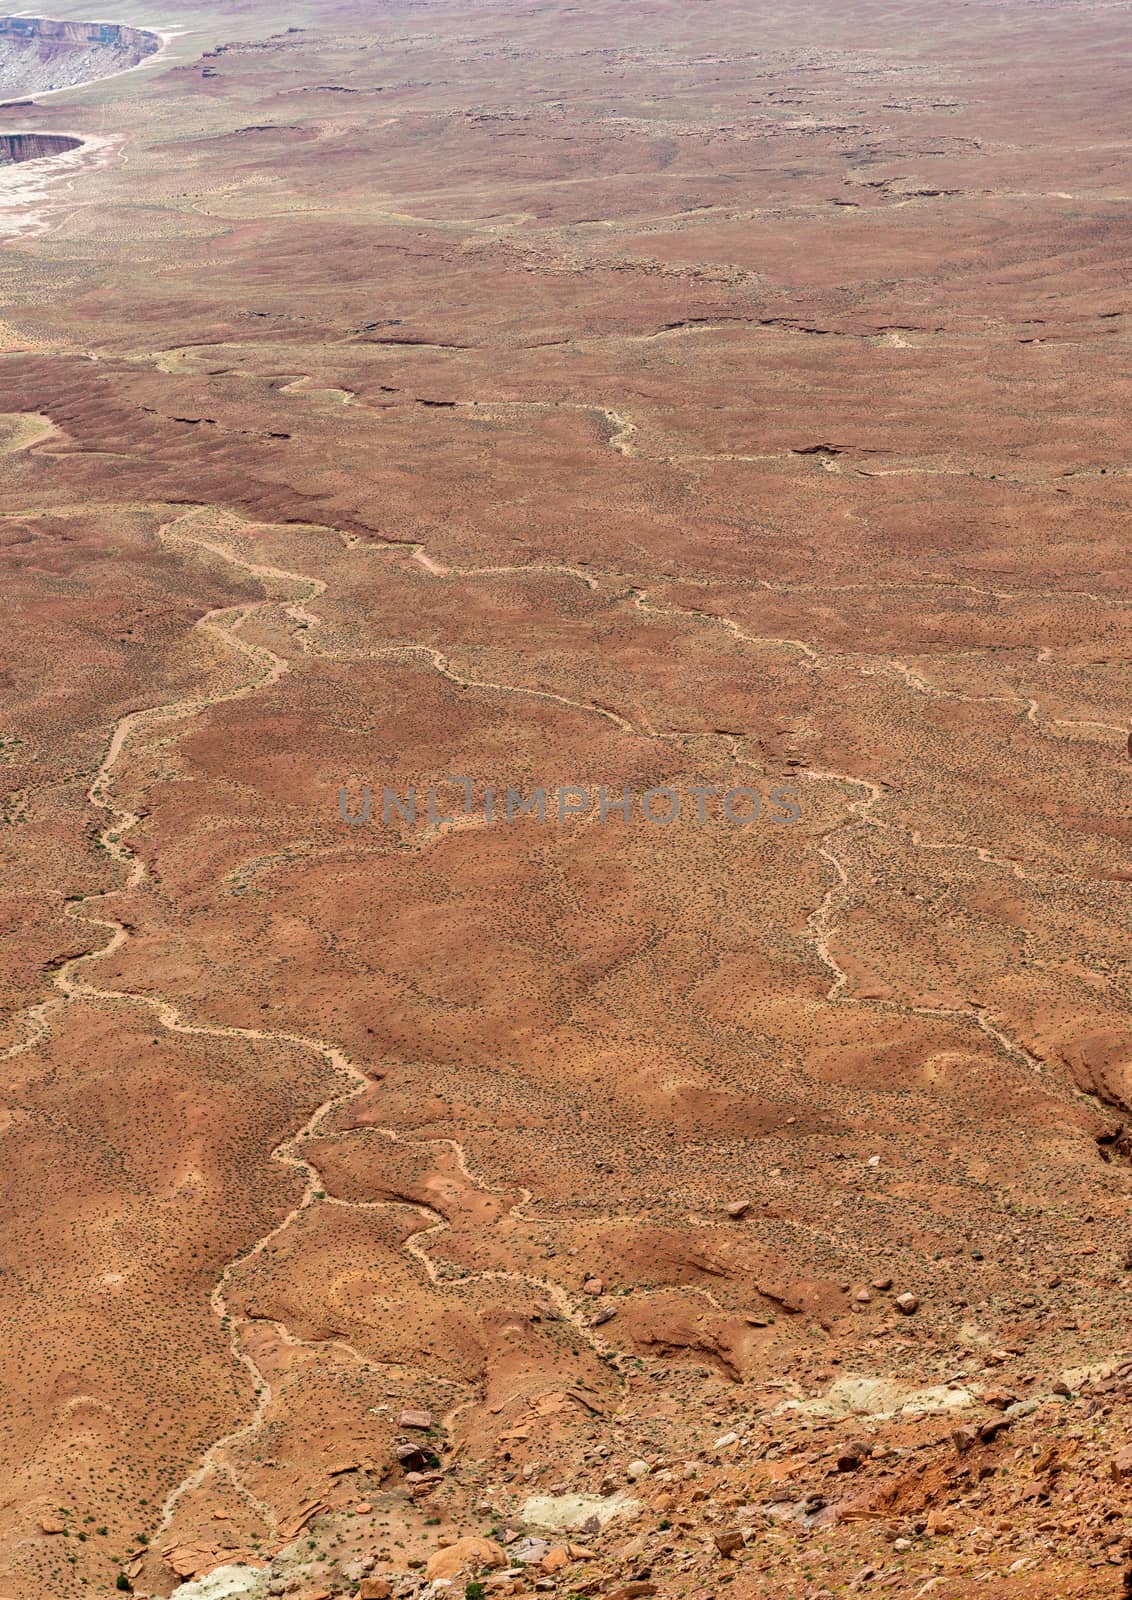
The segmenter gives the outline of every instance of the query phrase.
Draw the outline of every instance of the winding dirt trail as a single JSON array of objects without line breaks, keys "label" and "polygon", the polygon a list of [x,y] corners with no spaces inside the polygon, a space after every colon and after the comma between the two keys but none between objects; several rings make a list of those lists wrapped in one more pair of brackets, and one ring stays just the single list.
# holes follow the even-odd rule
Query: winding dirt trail
[{"label": "winding dirt trail", "polygon": [[[408,548],[413,559],[433,577],[471,579],[504,575],[548,574],[576,579],[594,592],[601,582],[625,586],[635,608],[650,616],[696,619],[722,628],[741,644],[794,649],[814,671],[851,671],[866,677],[891,675],[914,693],[928,698],[972,704],[1017,706],[1031,726],[1053,738],[1052,729],[1084,728],[1115,734],[1122,743],[1127,736],[1125,728],[1098,720],[1042,718],[1038,700],[1018,694],[973,695],[936,686],[914,668],[894,657],[821,649],[798,637],[750,634],[729,616],[690,607],[657,605],[648,599],[648,591],[621,574],[591,571],[555,564],[536,564],[449,569],[431,556],[422,543],[384,542],[375,548],[398,550]],[[626,731],[658,739],[677,737],[657,733],[649,726],[637,728],[610,707],[591,702],[581,702],[543,690],[464,677],[452,667],[450,658],[432,645],[407,643],[375,651],[376,655],[427,654],[436,670],[460,687],[534,696],[606,717]],[[922,848],[968,850],[989,862],[1001,860],[975,846],[924,844]],[[1050,647],[1039,648],[1037,661],[1050,660]],[[349,548],[361,542],[351,536],[345,536]],[[909,833],[915,844],[920,845],[919,834]],[[786,587],[761,583],[761,587],[778,589]],[[978,593],[998,595],[998,591],[973,590]],[[1080,598],[1099,598],[1081,591]]]},{"label": "winding dirt trail", "polygon": [[452,668],[449,658],[435,648],[422,644],[412,643],[387,647],[378,651],[377,655],[390,656],[418,654],[426,656],[439,674],[462,688],[473,688],[540,699],[603,717],[624,732],[634,734],[639,731],[626,719],[616,712],[595,702],[577,701],[554,692],[464,677]]},{"label": "winding dirt trail", "polygon": [[[932,683],[916,670],[894,657],[863,655],[857,652],[819,650],[805,641],[793,637],[749,635],[733,619],[724,615],[681,606],[658,606],[647,601],[647,590],[633,590],[634,603],[638,609],[657,616],[698,618],[723,628],[739,641],[756,645],[789,647],[798,650],[815,669],[825,671],[846,670],[868,677],[892,675],[914,693],[930,698],[973,704],[999,704],[1017,706],[1035,728],[1047,733],[1050,728],[1091,728],[1115,733],[1123,739],[1127,737],[1127,729],[1100,721],[1041,718],[1039,701],[1022,695],[972,695],[942,688]],[[1049,647],[1042,647],[1038,659],[1048,659]]]},{"label": "winding dirt trail", "polygon": [[[47,1017],[70,998],[95,996],[101,992],[72,975],[85,965],[115,953],[129,937],[119,920],[90,915],[85,907],[132,892],[146,876],[145,863],[121,841],[141,818],[112,799],[112,776],[119,757],[134,731],[153,722],[171,721],[199,713],[214,705],[240,700],[279,681],[289,669],[284,659],[241,638],[236,630],[253,611],[276,602],[269,600],[215,608],[201,617],[195,626],[264,668],[260,676],[227,692],[188,698],[128,713],[115,724],[105,753],[86,793],[89,802],[110,815],[110,822],[98,837],[101,845],[126,874],[123,885],[69,902],[66,915],[108,931],[111,937],[104,946],[67,961],[55,972],[54,983],[63,998],[52,998],[22,1011],[15,1020],[29,1029],[26,1037],[0,1054],[0,1060],[10,1059],[35,1045],[47,1032]],[[239,560],[209,541],[196,541],[177,533],[181,524],[200,514],[195,510],[160,525],[155,536],[159,542],[178,542],[218,554],[258,578],[299,583],[308,589],[306,600],[325,592],[325,583]]]},{"label": "winding dirt trail", "polygon": [[[270,688],[291,670],[286,658],[240,637],[237,629],[253,613],[282,603],[271,597],[214,609],[195,625],[261,668],[256,676],[238,687],[127,713],[114,727],[104,756],[87,791],[89,801],[109,816],[99,840],[126,875],[121,886],[87,895],[69,904],[66,914],[110,933],[104,945],[63,963],[53,979],[60,994],[22,1013],[33,1025],[29,1036],[0,1056],[4,1060],[34,1046],[48,1031],[48,1015],[74,999],[145,1007],[163,1029],[178,1035],[290,1046],[316,1054],[342,1083],[297,1129],[270,1152],[272,1160],[304,1176],[303,1193],[283,1218],[224,1268],[209,1298],[220,1327],[227,1327],[231,1358],[248,1372],[255,1400],[251,1417],[212,1443],[195,1467],[164,1497],[156,1538],[167,1532],[180,1501],[215,1472],[221,1472],[263,1520],[273,1539],[279,1532],[278,1513],[244,1486],[228,1456],[233,1446],[256,1433],[273,1399],[272,1385],[244,1345],[242,1335],[248,1320],[231,1312],[226,1291],[242,1265],[260,1255],[316,1202],[363,1210],[404,1206],[402,1201],[350,1202],[325,1196],[324,1181],[314,1163],[298,1152],[303,1144],[317,1135],[329,1115],[372,1086],[372,1080],[332,1041],[293,1032],[190,1022],[174,1004],[158,996],[101,988],[80,974],[117,951],[130,939],[127,927],[114,916],[94,914],[90,908],[135,891],[148,875],[145,863],[124,840],[141,817],[113,798],[114,769],[134,732],[155,722],[178,720]],[[196,509],[158,527],[157,539],[211,554],[265,583],[297,586],[304,592],[282,606],[285,614],[304,628],[319,624],[319,617],[306,607],[327,591],[325,581],[243,558],[211,539],[194,538],[180,530],[200,514]],[[522,1283],[541,1292],[590,1347],[616,1365],[620,1357],[592,1328],[561,1285],[535,1275],[497,1270],[474,1274],[484,1280]],[[423,1223],[404,1240],[401,1248],[419,1265],[431,1283],[441,1283],[441,1276],[423,1242],[450,1229],[447,1218],[423,1204],[415,1204]],[[456,1139],[406,1140],[391,1126],[370,1130],[394,1143],[449,1146],[465,1179],[479,1192],[496,1192],[471,1172],[464,1146]],[[331,1341],[362,1363],[369,1360],[346,1342]],[[291,1344],[309,1344],[275,1323]],[[534,1199],[525,1189],[510,1214]]]},{"label": "winding dirt trail", "polygon": [[[210,508],[199,507],[160,525],[158,539],[221,560],[269,587],[293,592],[216,608],[200,619],[196,626],[252,665],[254,676],[232,687],[130,712],[117,722],[88,791],[88,800],[108,817],[100,841],[124,874],[122,885],[72,901],[66,914],[110,935],[100,947],[67,961],[53,976],[57,994],[20,1014],[29,1034],[0,1059],[28,1050],[48,1032],[52,1014],[75,999],[144,1007],[165,1030],[178,1035],[286,1046],[316,1054],[339,1084],[297,1130],[272,1149],[271,1159],[303,1177],[302,1193],[283,1218],[224,1267],[211,1293],[211,1309],[227,1333],[231,1359],[246,1370],[255,1396],[250,1417],[212,1443],[192,1469],[164,1498],[156,1538],[165,1535],[182,1500],[216,1472],[222,1474],[262,1519],[272,1538],[279,1536],[279,1513],[240,1482],[230,1452],[261,1428],[274,1397],[271,1384],[243,1343],[248,1320],[232,1313],[227,1293],[242,1265],[261,1255],[315,1203],[362,1210],[411,1206],[421,1219],[400,1246],[433,1285],[443,1280],[427,1244],[451,1228],[445,1216],[424,1203],[399,1200],[352,1202],[327,1196],[321,1173],[301,1149],[337,1110],[372,1086],[372,1081],[335,1043],[309,1034],[193,1022],[163,997],[101,988],[86,976],[91,967],[119,950],[130,937],[124,924],[106,911],[107,903],[135,891],[147,876],[146,865],[125,840],[140,816],[114,798],[114,779],[119,760],[134,734],[154,724],[186,718],[272,688],[292,669],[289,660],[242,637],[239,630],[256,613],[278,606],[297,627],[300,654],[309,648],[307,633],[321,622],[311,608],[328,589],[325,581],[243,557],[214,538],[192,535],[192,521]],[[807,939],[830,977],[828,1002],[947,1019],[975,1027],[1000,1051],[1039,1073],[1042,1066],[976,1007],[932,1008],[897,1002],[862,1000],[848,993],[849,978],[829,948],[834,921],[852,888],[850,869],[833,846],[835,839],[867,826],[892,827],[873,813],[887,793],[880,784],[845,773],[807,768],[801,775],[811,783],[834,783],[864,791],[817,845],[835,877],[807,922]],[[617,1371],[621,1356],[599,1335],[562,1285],[534,1274],[492,1268],[470,1275],[481,1280],[523,1284],[540,1292],[583,1341]],[[424,655],[436,671],[463,687],[526,695],[599,715],[631,735],[641,731],[612,709],[549,692],[462,677],[438,649],[410,643],[381,650],[380,655]],[[793,647],[809,670],[821,670],[829,663],[805,641],[749,636],[731,618],[648,603],[646,590],[633,588],[633,604],[646,613],[712,622],[744,645]],[[406,1140],[393,1127],[375,1127],[369,1132],[395,1143],[448,1146],[468,1184],[482,1193],[500,1193],[471,1172],[464,1146],[455,1138]],[[899,662],[884,658],[856,670],[890,672],[916,694],[951,697]],[[417,544],[410,551],[431,576],[449,580],[532,568],[444,569]],[[344,1340],[304,1341],[276,1322],[280,1335],[292,1345],[333,1346],[360,1363],[377,1365]],[[912,842],[922,849],[972,850],[985,862],[1021,869],[977,846],[929,844],[913,833]],[[596,574],[557,567],[548,569],[596,588]],[[508,1210],[517,1219],[535,1197],[525,1189]],[[465,1397],[448,1415],[453,1418],[476,1401]],[[754,767],[735,746],[736,763]],[[1036,703],[1029,702],[1030,720],[1036,722]]]},{"label": "winding dirt trail", "polygon": [[[31,1036],[4,1054],[9,1057],[32,1047],[46,1034],[49,1011],[78,998],[146,1007],[165,1030],[182,1035],[289,1045],[319,1054],[334,1073],[346,1079],[346,1087],[324,1101],[301,1128],[272,1152],[272,1159],[306,1174],[302,1197],[285,1218],[241,1256],[227,1265],[212,1292],[211,1305],[222,1326],[229,1317],[225,1291],[233,1273],[242,1261],[262,1250],[311,1203],[320,1182],[314,1167],[295,1153],[295,1147],[314,1133],[331,1110],[365,1089],[371,1081],[338,1049],[326,1041],[292,1033],[187,1022],[176,1007],[162,998],[102,988],[80,975],[87,967],[115,953],[130,938],[126,927],[113,916],[92,914],[90,908],[133,892],[147,876],[146,863],[125,844],[125,837],[141,818],[113,798],[113,778],[116,765],[134,732],[154,722],[175,720],[254,694],[278,682],[289,669],[286,659],[241,638],[236,630],[251,613],[278,602],[270,599],[212,609],[196,625],[262,668],[258,676],[235,688],[131,712],[118,721],[88,791],[88,800],[110,816],[99,841],[125,873],[123,885],[70,902],[66,914],[111,934],[105,945],[63,963],[53,979],[63,998],[45,1002],[24,1014],[35,1024]],[[252,1420],[213,1444],[195,1471],[172,1490],[164,1503],[159,1531],[164,1531],[181,1496],[203,1480],[227,1447],[257,1428],[271,1397],[270,1386],[240,1341],[240,1319],[228,1320],[232,1358],[248,1370],[257,1396]],[[213,541],[192,539],[178,530],[199,513],[193,511],[158,527],[158,541],[179,542],[222,558],[260,580],[296,584],[305,588],[304,601],[325,593],[324,582],[238,558]],[[299,602],[285,607],[289,615],[312,619]],[[252,1498],[274,1532],[274,1512]],[[228,1474],[241,1493],[248,1494],[228,1468]]]},{"label": "winding dirt trail", "polygon": [[[891,1010],[910,1015],[933,1016],[973,1025],[1000,1050],[1035,1072],[1043,1072],[1041,1064],[1023,1047],[991,1022],[984,1009],[975,1005],[949,1008],[917,1006],[907,1002],[866,1000],[846,994],[849,978],[829,950],[828,935],[833,914],[843,903],[850,886],[848,870],[830,848],[830,840],[837,834],[862,826],[893,827],[871,816],[873,808],[885,797],[882,786],[846,773],[807,770],[802,774],[810,780],[836,782],[867,789],[867,798],[849,803],[849,815],[825,835],[818,846],[819,855],[833,867],[837,879],[807,922],[808,935],[818,958],[833,978],[827,996],[829,1003]],[[426,645],[405,645],[382,650],[380,654],[420,653],[428,657],[437,671],[457,685],[526,695],[549,700],[605,717],[627,732],[663,738],[648,729],[636,729],[616,712],[597,704],[579,702],[549,692],[466,678],[455,671],[444,653]],[[888,672],[912,691],[926,697],[981,703],[1002,703],[1026,706],[1028,719],[1041,729],[1036,717],[1037,702],[1018,696],[973,696],[937,688],[900,660],[880,657],[874,664],[860,664],[852,658],[839,656],[836,663],[869,676]],[[646,590],[633,589],[633,603],[639,610],[659,616],[694,617],[717,624],[743,644],[792,647],[802,653],[804,664],[818,671],[834,665],[807,642],[791,638],[748,635],[730,618],[679,607],[659,607],[648,603]],[[972,853],[985,864],[1002,866],[1021,879],[1026,876],[1017,862],[997,855],[981,845],[925,842],[917,829],[902,830],[917,849]],[[755,766],[735,754],[737,764]]]},{"label": "winding dirt trail", "polygon": [[[829,848],[832,838],[868,825],[888,830],[889,825],[872,816],[872,809],[885,797],[885,790],[877,783],[840,772],[807,769],[803,775],[815,782],[829,781],[867,789],[866,797],[850,803],[849,816],[823,837],[818,854],[833,867],[836,879],[807,923],[808,936],[817,956],[833,978],[826,996],[827,1002],[925,1017],[933,1017],[972,1024],[1003,1052],[1039,1075],[1045,1068],[1026,1049],[993,1024],[982,1007],[971,1005],[956,1007],[927,1007],[906,1002],[859,998],[846,993],[850,978],[830,951],[828,940],[832,915],[844,905],[852,884],[846,864]],[[980,859],[1017,868],[1017,865],[979,850]],[[975,847],[957,846],[924,846],[920,848],[967,849]]]}]

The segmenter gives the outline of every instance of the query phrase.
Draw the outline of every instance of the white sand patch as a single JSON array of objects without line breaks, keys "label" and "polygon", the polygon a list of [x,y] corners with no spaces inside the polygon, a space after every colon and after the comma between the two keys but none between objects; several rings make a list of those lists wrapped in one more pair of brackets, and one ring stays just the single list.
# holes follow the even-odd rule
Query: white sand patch
[{"label": "white sand patch", "polygon": [[169,1600],[261,1600],[266,1594],[269,1575],[267,1570],[234,1565],[221,1567],[204,1577],[181,1585],[173,1593]]},{"label": "white sand patch", "polygon": [[932,1386],[909,1390],[893,1380],[876,1377],[847,1376],[836,1381],[824,1395],[807,1400],[786,1400],[773,1409],[771,1415],[793,1412],[816,1417],[839,1419],[856,1415],[885,1419],[900,1415],[909,1416],[930,1414],[963,1408],[974,1404],[976,1398],[970,1390],[959,1386]]},{"label": "white sand patch", "polygon": [[603,1526],[612,1520],[633,1518],[641,1511],[641,1502],[620,1492],[608,1497],[581,1493],[575,1494],[532,1496],[523,1504],[521,1515],[526,1524],[553,1531],[579,1530],[593,1516]]}]

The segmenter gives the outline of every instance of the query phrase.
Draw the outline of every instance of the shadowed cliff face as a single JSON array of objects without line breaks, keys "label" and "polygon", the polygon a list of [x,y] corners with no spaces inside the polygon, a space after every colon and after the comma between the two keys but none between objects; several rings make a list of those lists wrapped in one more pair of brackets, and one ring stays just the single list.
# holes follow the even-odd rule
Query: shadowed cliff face
[{"label": "shadowed cliff face", "polygon": [[73,137],[30,133],[0,133],[0,166],[37,160],[57,155],[80,148],[83,141]]},{"label": "shadowed cliff face", "polygon": [[109,22],[80,23],[30,17],[1,16],[0,21],[0,94],[29,94],[69,87],[134,66],[160,49],[160,40],[152,33]]}]

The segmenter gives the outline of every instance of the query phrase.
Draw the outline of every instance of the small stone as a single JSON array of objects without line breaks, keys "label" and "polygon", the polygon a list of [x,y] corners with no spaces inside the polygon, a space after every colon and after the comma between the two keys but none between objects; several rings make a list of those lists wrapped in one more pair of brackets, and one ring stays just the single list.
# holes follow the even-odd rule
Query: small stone
[{"label": "small stone", "polygon": [[60,1519],[47,1517],[40,1520],[40,1527],[43,1533],[49,1535],[55,1535],[65,1533],[65,1523]]},{"label": "small stone", "polygon": [[570,1557],[567,1550],[564,1546],[558,1545],[549,1549],[542,1559],[541,1566],[544,1572],[553,1573],[561,1570],[570,1563]]},{"label": "small stone", "polygon": [[739,1434],[734,1431],[729,1431],[715,1441],[713,1448],[717,1451],[731,1447],[739,1442]]},{"label": "small stone", "polygon": [[422,1409],[407,1408],[400,1413],[397,1420],[397,1425],[401,1428],[425,1431],[431,1428],[433,1423],[432,1415],[429,1411]]},{"label": "small stone", "polygon": [[617,1315],[617,1307],[607,1304],[598,1308],[591,1320],[591,1326],[596,1327],[601,1326],[611,1320]]},{"label": "small stone", "polygon": [[891,1290],[893,1282],[891,1276],[880,1276],[873,1279],[870,1286],[875,1290],[882,1292]]},{"label": "small stone", "polygon": [[1052,1393],[1057,1396],[1067,1398],[1072,1398],[1072,1390],[1064,1379],[1058,1378],[1052,1386]]},{"label": "small stone", "polygon": [[951,1438],[957,1452],[961,1454],[965,1453],[978,1442],[978,1431],[973,1425],[964,1425],[953,1430]]},{"label": "small stone", "polygon": [[982,1397],[985,1404],[997,1410],[1004,1411],[1016,1402],[1018,1397],[1007,1389],[1001,1387],[985,1390]]},{"label": "small stone", "polygon": [[508,1551],[510,1562],[525,1565],[536,1565],[542,1562],[550,1549],[549,1541],[535,1536],[527,1536],[510,1546]]},{"label": "small stone", "polygon": [[745,1199],[741,1199],[730,1202],[726,1207],[726,1214],[733,1219],[741,1219],[750,1209],[750,1201]]},{"label": "small stone", "polygon": [[376,1577],[362,1579],[359,1590],[359,1600],[388,1600],[392,1593],[392,1584],[388,1579]]},{"label": "small stone", "polygon": [[917,1296],[909,1292],[905,1292],[896,1298],[895,1305],[900,1312],[905,1315],[913,1315],[919,1308],[920,1301]]},{"label": "small stone", "polygon": [[717,1549],[723,1557],[732,1557],[745,1546],[742,1531],[735,1529],[729,1529],[717,1532],[712,1536]]},{"label": "small stone", "polygon": [[927,1516],[926,1531],[929,1536],[943,1536],[954,1532],[954,1522],[945,1512],[938,1510],[931,1510]]},{"label": "small stone", "polygon": [[870,1446],[866,1441],[856,1440],[849,1443],[839,1454],[837,1460],[837,1469],[841,1472],[857,1471],[870,1452]]},{"label": "small stone", "polygon": [[626,1467],[626,1474],[633,1481],[639,1481],[649,1474],[649,1466],[644,1460],[636,1459],[629,1462]]},{"label": "small stone", "polygon": [[1121,1481],[1132,1477],[1132,1444],[1121,1449],[1112,1459],[1110,1463],[1110,1474],[1116,1480]]},{"label": "small stone", "polygon": [[861,1288],[855,1295],[856,1302],[863,1305],[871,1303],[872,1296],[869,1290],[865,1288]]},{"label": "small stone", "polygon": [[587,1279],[583,1284],[583,1292],[591,1296],[600,1296],[604,1290],[604,1284],[602,1278],[594,1276]]}]

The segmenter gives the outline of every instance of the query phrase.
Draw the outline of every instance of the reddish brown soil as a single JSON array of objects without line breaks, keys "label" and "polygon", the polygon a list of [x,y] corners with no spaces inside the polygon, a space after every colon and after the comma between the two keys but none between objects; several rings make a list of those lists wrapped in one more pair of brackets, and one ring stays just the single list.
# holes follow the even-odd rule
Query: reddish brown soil
[{"label": "reddish brown soil", "polygon": [[[161,63],[11,112],[28,137],[97,135],[92,165],[46,182],[40,213],[0,252],[0,534],[2,823],[0,1597],[159,1594],[235,1560],[267,1566],[274,1593],[349,1595],[382,1578],[409,1600],[442,1542],[539,1533],[529,1496],[627,1491],[639,1506],[541,1565],[489,1579],[492,1592],[793,1600],[861,1591],[945,1600],[1119,1596],[1127,1569],[1131,1478],[1112,1463],[1129,1440],[1132,1120],[1129,512],[1126,11],[1102,2],[816,5],[301,3],[288,10],[210,0]],[[483,791],[789,788],[798,823],[703,821],[485,819]],[[382,821],[381,791],[434,783],[454,821]],[[341,820],[341,787],[375,792],[369,825]],[[440,1466],[406,1479],[397,1446],[421,1438]],[[131,10],[128,22],[164,32],[184,18]],[[431,1413],[428,1435],[398,1423],[403,1407]]]}]

